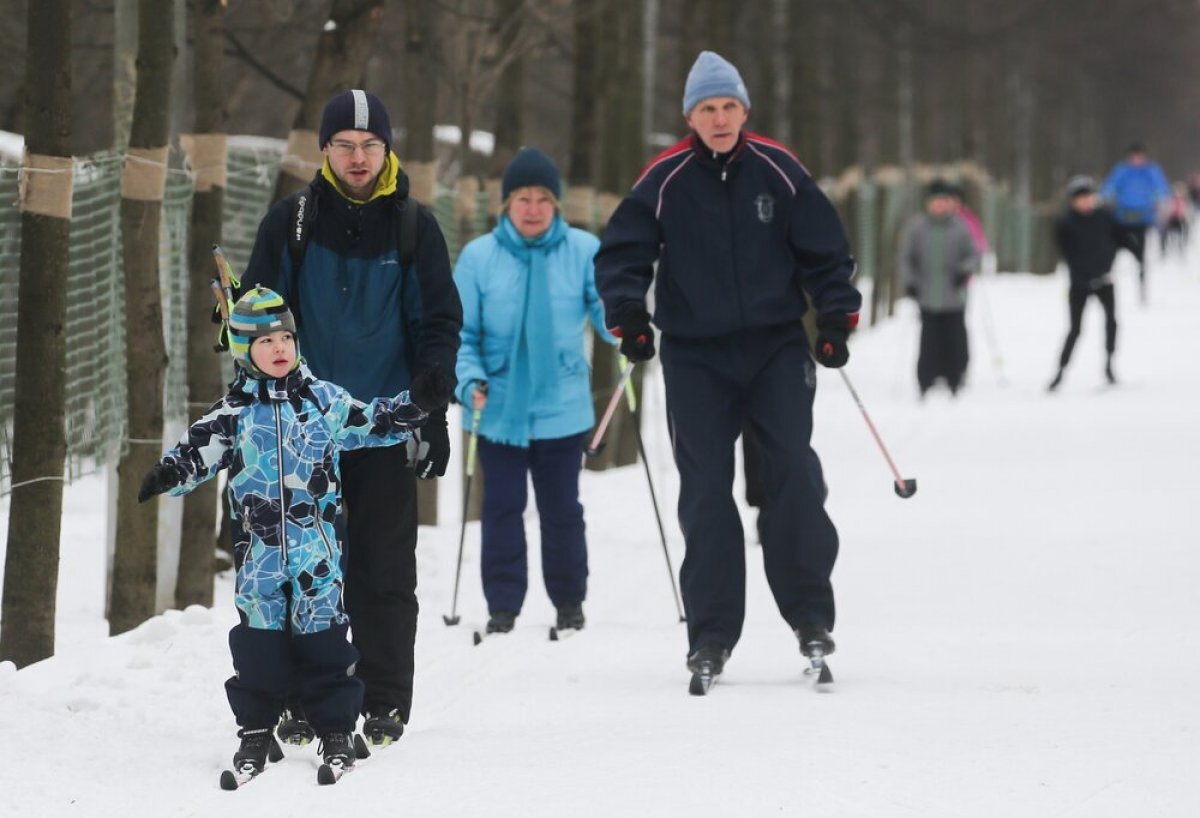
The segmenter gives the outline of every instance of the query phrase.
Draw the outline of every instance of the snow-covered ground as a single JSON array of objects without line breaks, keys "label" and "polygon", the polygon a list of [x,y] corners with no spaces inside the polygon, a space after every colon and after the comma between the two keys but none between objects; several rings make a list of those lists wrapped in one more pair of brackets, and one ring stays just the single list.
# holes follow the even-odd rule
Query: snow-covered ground
[{"label": "snow-covered ground", "polygon": [[[459,627],[446,628],[458,533],[453,501],[443,525],[422,531],[420,553],[422,609],[414,716],[406,736],[334,788],[316,786],[312,747],[287,759],[240,793],[221,792],[216,779],[237,744],[221,684],[230,671],[225,634],[234,621],[229,576],[217,579],[217,608],[171,611],[118,638],[107,639],[103,617],[104,486],[96,477],[67,488],[57,657],[20,671],[0,666],[0,727],[8,759],[0,768],[0,814],[19,816],[181,816],[327,814],[332,811],[419,816],[1054,816],[1192,816],[1200,813],[1196,763],[1200,755],[1200,555],[1198,551],[1200,256],[1162,264],[1153,269],[1149,305],[1139,307],[1129,258],[1118,269],[1120,386],[1103,385],[1101,311],[1090,304],[1076,358],[1060,394],[1045,394],[1067,323],[1064,279],[1006,275],[976,283],[970,319],[974,357],[969,390],[954,402],[942,392],[919,404],[913,380],[918,321],[907,303],[893,321],[856,337],[849,373],[903,472],[921,483],[911,500],[896,499],[888,471],[839,376],[823,372],[815,442],[826,466],[831,510],[844,542],[835,577],[840,609],[834,691],[817,694],[805,683],[795,642],[774,609],[751,542],[747,627],[725,675],[707,699],[686,695],[685,645],[640,467],[584,477],[592,569],[586,631],[562,643],[546,641],[552,610],[536,579],[515,633],[472,647],[470,631],[486,617],[478,582],[478,529],[470,526]],[[663,435],[661,386],[650,382],[647,445],[677,568],[684,549],[672,512],[676,482]]]}]

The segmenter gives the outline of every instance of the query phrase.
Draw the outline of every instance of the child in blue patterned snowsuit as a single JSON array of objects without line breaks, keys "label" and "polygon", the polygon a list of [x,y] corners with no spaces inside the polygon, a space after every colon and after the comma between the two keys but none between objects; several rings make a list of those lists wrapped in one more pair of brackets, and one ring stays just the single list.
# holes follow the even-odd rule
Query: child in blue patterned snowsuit
[{"label": "child in blue patterned snowsuit", "polygon": [[324,753],[348,749],[362,701],[362,684],[353,671],[359,655],[347,638],[348,619],[342,601],[343,569],[335,523],[340,511],[339,452],[404,442],[425,421],[425,413],[411,403],[407,392],[363,404],[339,386],[314,378],[299,357],[293,318],[281,296],[260,286],[246,293],[236,304],[229,319],[229,345],[239,373],[227,394],[194,423],[147,475],[138,497],[143,501],[156,494],[183,495],[227,468],[236,575],[235,600],[241,622],[229,634],[235,674],[226,683],[227,696],[241,730],[242,746],[235,758],[236,769],[249,757],[260,771],[289,687],[298,695],[309,721],[322,740]]}]

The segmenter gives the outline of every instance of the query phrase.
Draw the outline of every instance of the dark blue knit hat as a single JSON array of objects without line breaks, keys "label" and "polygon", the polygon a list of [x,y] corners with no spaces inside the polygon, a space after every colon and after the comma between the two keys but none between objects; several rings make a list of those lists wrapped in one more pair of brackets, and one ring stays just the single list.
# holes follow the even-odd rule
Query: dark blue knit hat
[{"label": "dark blue knit hat", "polygon": [[505,202],[513,191],[522,187],[533,186],[541,187],[550,191],[556,199],[561,199],[561,177],[558,169],[550,157],[540,150],[530,147],[523,147],[516,154],[505,169],[502,177],[501,198]]},{"label": "dark blue knit hat", "polygon": [[360,130],[372,133],[384,142],[389,152],[391,150],[392,132],[388,111],[381,100],[371,92],[358,89],[341,91],[330,99],[323,111],[319,131],[319,148],[324,148],[335,134],[347,130]]}]

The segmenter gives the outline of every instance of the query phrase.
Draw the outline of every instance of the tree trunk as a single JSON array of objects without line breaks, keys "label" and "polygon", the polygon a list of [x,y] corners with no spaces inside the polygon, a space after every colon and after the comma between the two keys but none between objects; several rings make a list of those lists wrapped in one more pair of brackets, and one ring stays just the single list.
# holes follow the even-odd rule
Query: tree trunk
[{"label": "tree trunk", "polygon": [[[226,147],[224,99],[224,3],[220,0],[197,0],[192,8],[193,90],[195,105],[195,133],[184,141],[195,176],[189,243],[189,276],[187,310],[188,418],[198,417],[222,394],[221,357],[212,350],[217,326],[212,323],[213,299],[209,283],[215,275],[211,246],[221,242],[222,210],[226,180]],[[179,564],[175,592],[175,605],[181,609],[193,604],[209,607],[213,602],[214,551],[216,546],[218,501],[217,480],[209,481],[184,498]]]},{"label": "tree trunk", "polygon": [[524,126],[523,122],[525,62],[517,43],[521,30],[520,18],[522,14],[523,0],[499,0],[498,11],[500,40],[499,45],[499,55],[507,60],[499,76],[496,97],[496,120],[494,132],[494,147],[491,159],[490,177],[498,178],[523,143]]},{"label": "tree trunk", "polygon": [[322,164],[317,134],[324,106],[332,96],[340,91],[356,87],[361,83],[384,13],[384,0],[333,0],[328,23],[318,38],[316,55],[313,60],[304,99],[293,123],[275,191],[275,199],[286,196],[307,184]]},{"label": "tree trunk", "polygon": [[65,456],[66,293],[69,252],[72,164],[70,156],[71,119],[71,0],[44,0],[28,8],[25,96],[26,169],[21,198],[21,242],[18,299],[16,381],[10,506],[3,597],[0,660],[10,660],[20,668],[53,655]]},{"label": "tree trunk", "polygon": [[427,0],[411,0],[405,5],[403,67],[404,85],[418,92],[404,93],[402,101],[403,125],[405,133],[403,160],[410,178],[411,196],[428,205],[432,205],[436,191],[437,169],[435,154],[434,131],[436,120],[439,83],[435,71],[436,66],[433,55],[435,10]]},{"label": "tree trunk", "polygon": [[138,78],[128,157],[122,171],[120,212],[125,279],[127,403],[127,451],[119,460],[116,542],[109,610],[110,633],[115,635],[132,629],[156,613],[157,539],[157,502],[138,504],[136,496],[142,478],[156,462],[162,449],[163,421],[163,385],[167,357],[165,348],[158,264],[162,200],[164,195],[174,46],[173,5],[141,0],[139,7]]},{"label": "tree trunk", "polygon": [[[568,184],[572,187],[589,187],[595,185],[597,120],[598,51],[597,46],[598,22],[601,10],[601,0],[578,0],[573,4],[575,53],[573,93],[571,100],[571,115],[572,135],[570,143],[567,173]],[[591,224],[579,224],[580,227],[590,228]]]},{"label": "tree trunk", "polygon": [[113,0],[114,29],[113,50],[113,147],[121,151],[127,146],[135,96],[137,71],[136,65],[138,36],[138,0]]}]

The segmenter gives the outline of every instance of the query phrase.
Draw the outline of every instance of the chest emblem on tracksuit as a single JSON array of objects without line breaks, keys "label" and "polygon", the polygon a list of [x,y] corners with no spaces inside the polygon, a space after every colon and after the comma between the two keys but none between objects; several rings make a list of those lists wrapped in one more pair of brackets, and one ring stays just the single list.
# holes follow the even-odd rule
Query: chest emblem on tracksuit
[{"label": "chest emblem on tracksuit", "polygon": [[754,203],[758,219],[764,223],[769,223],[773,220],[775,199],[769,194],[761,194],[755,198]]}]

